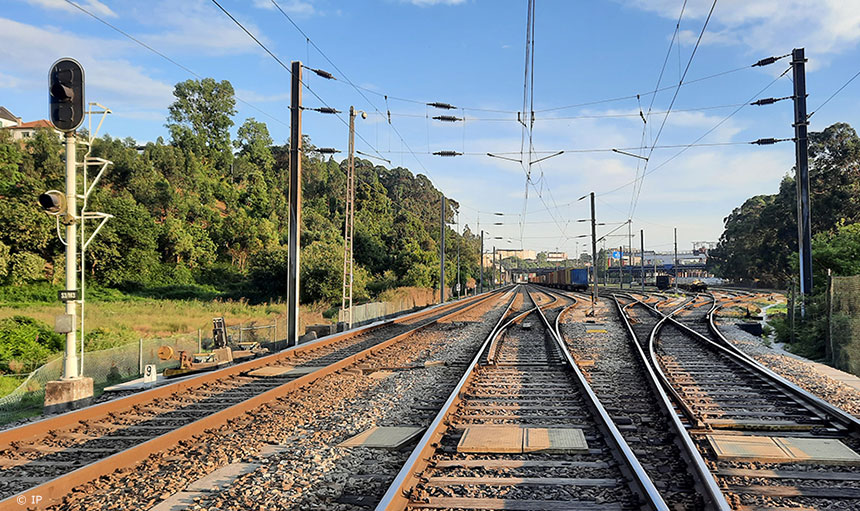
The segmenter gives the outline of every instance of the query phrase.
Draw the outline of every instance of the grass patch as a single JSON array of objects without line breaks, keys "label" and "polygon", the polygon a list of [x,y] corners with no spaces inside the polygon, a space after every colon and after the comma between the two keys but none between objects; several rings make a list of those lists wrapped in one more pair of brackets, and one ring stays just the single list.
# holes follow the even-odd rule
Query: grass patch
[{"label": "grass patch", "polygon": [[5,375],[0,375],[0,397],[6,396],[12,392],[19,387],[21,383],[25,380],[25,377]]}]

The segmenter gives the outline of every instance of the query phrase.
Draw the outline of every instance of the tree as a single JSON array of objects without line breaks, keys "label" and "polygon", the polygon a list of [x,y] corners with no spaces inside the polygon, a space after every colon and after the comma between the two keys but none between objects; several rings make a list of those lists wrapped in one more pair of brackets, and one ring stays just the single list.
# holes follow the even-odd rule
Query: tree
[{"label": "tree", "polygon": [[173,93],[177,100],[169,107],[168,127],[175,144],[193,152],[215,168],[225,172],[229,167],[232,157],[229,129],[233,126],[232,116],[236,113],[233,87],[229,81],[216,82],[213,78],[205,78],[201,80],[189,80],[176,84]]},{"label": "tree", "polygon": [[275,162],[271,149],[273,142],[269,134],[266,124],[262,122],[257,122],[253,117],[248,119],[239,128],[237,132],[237,139],[232,143],[239,151],[240,156],[245,157],[249,162],[260,170],[265,171],[271,170]]},{"label": "tree", "polygon": [[[717,247],[709,253],[709,264],[716,275],[736,280],[756,280],[765,285],[784,285],[794,273],[792,266],[797,262],[796,185],[792,175],[787,175],[780,184],[778,194],[752,197],[724,219],[725,228]],[[860,139],[852,128],[844,123],[836,123],[823,131],[809,133],[811,222],[813,233],[824,235],[837,229],[838,224],[860,223]],[[813,255],[813,266],[818,265]]]}]

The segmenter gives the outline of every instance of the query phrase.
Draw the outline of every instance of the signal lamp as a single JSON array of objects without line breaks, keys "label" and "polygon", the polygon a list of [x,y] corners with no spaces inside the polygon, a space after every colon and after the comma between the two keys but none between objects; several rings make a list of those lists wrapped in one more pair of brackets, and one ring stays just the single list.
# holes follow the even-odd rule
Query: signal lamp
[{"label": "signal lamp", "polygon": [[38,201],[43,210],[50,215],[59,215],[64,213],[66,209],[66,201],[65,196],[62,192],[55,190],[50,190],[39,195]]}]

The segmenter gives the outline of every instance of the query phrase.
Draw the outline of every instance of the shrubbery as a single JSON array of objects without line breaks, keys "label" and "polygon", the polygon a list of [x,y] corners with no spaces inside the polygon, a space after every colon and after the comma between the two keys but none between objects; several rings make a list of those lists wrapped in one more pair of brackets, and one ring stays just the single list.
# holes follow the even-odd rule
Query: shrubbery
[{"label": "shrubbery", "polygon": [[11,363],[16,372],[15,362],[21,363],[26,367],[34,367],[46,361],[49,356],[61,350],[64,344],[64,340],[62,336],[56,333],[47,325],[37,320],[24,316],[14,316],[0,321],[0,369],[8,372]]}]

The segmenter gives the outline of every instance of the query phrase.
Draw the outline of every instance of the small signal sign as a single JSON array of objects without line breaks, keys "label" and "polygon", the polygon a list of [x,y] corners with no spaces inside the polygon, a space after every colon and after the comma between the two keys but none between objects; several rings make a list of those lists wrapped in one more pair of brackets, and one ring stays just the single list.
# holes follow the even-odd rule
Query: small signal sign
[{"label": "small signal sign", "polygon": [[78,300],[78,290],[58,290],[58,299],[63,302],[73,301]]}]

